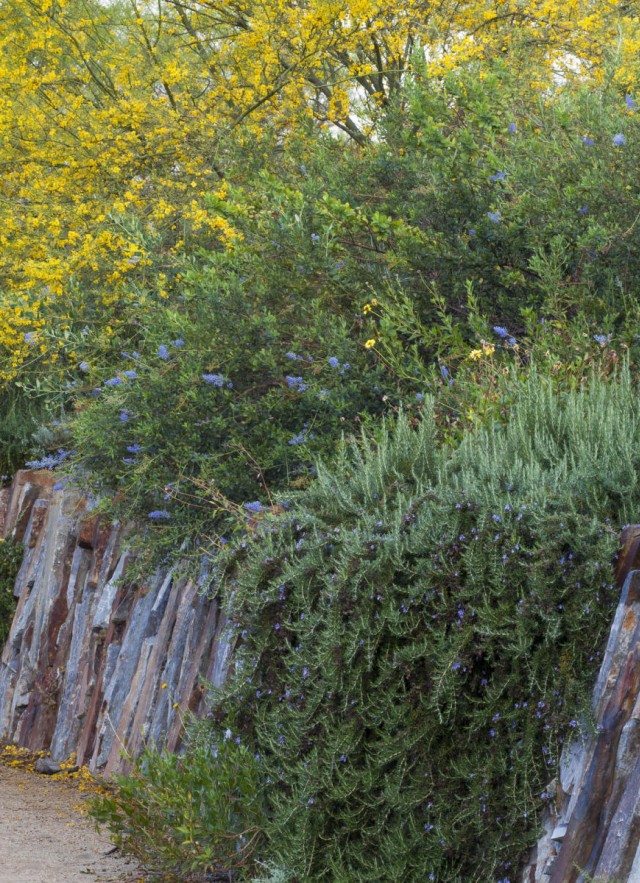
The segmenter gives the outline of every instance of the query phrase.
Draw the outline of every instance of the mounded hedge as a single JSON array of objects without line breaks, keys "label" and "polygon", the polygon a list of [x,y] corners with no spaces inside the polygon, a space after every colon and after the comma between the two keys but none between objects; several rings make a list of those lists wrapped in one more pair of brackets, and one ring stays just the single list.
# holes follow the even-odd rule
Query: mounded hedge
[{"label": "mounded hedge", "polygon": [[619,383],[594,381],[588,390],[562,395],[536,376],[517,387],[517,403],[507,423],[469,435],[455,451],[438,444],[429,414],[414,430],[405,418],[374,447],[365,441],[344,451],[338,465],[320,468],[317,482],[295,500],[287,518],[271,519],[231,569],[230,608],[240,637],[235,676],[218,706],[222,723],[258,754],[263,772],[268,856],[301,880],[360,881],[513,881],[520,860],[534,839],[563,742],[590,726],[588,697],[618,593],[612,570],[620,527],[639,511],[640,411],[627,376]]}]

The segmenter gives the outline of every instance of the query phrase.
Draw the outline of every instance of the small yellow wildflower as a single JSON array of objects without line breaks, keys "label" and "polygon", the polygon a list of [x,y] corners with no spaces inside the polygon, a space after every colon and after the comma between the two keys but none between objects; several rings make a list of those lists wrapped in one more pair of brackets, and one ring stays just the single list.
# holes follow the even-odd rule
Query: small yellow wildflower
[{"label": "small yellow wildflower", "polygon": [[372,307],[376,307],[378,306],[378,302],[376,299],[372,299],[370,303]]},{"label": "small yellow wildflower", "polygon": [[163,690],[167,688],[167,683],[163,683],[161,686],[161,687]]},{"label": "small yellow wildflower", "polygon": [[492,355],[495,351],[495,346],[492,344],[483,342],[483,351],[485,355]]},{"label": "small yellow wildflower", "polygon": [[469,354],[469,359],[474,360],[478,360],[482,357],[483,353],[484,352],[480,349],[474,349],[476,350],[472,350]]},{"label": "small yellow wildflower", "polygon": [[364,343],[365,348],[370,349],[374,347],[376,342],[375,339],[369,339]]},{"label": "small yellow wildflower", "polygon": [[364,305],[363,309],[363,313],[366,314],[370,313],[372,308],[371,306],[372,305],[368,303]]}]

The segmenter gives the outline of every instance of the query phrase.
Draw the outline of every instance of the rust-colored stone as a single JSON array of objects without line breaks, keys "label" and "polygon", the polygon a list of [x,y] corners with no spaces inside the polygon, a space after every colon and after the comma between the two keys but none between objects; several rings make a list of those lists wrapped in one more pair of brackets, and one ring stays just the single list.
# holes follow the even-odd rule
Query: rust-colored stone
[{"label": "rust-colored stone", "polygon": [[80,547],[91,550],[94,548],[94,538],[99,517],[95,516],[86,516],[81,520],[78,535],[77,542]]}]

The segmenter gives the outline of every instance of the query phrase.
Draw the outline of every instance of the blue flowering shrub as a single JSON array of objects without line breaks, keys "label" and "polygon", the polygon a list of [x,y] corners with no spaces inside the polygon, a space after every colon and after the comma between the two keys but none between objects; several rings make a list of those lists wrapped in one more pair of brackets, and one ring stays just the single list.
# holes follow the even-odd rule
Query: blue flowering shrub
[{"label": "blue flowering shrub", "polygon": [[385,412],[384,392],[397,386],[393,377],[359,345],[346,321],[320,301],[292,300],[290,305],[274,302],[275,293],[256,276],[240,278],[226,267],[224,257],[209,270],[200,268],[184,276],[182,310],[159,310],[131,347],[119,353],[107,372],[99,366],[90,374],[82,394],[81,405],[71,422],[73,454],[66,464],[68,476],[108,503],[110,513],[135,519],[172,549],[246,527],[252,511],[246,504],[268,507],[275,492],[307,483],[312,478],[314,457],[330,453],[342,434]]},{"label": "blue flowering shrub", "polygon": [[[220,692],[212,694],[212,716],[191,728],[208,745],[234,740],[247,749],[259,794],[261,840],[253,857],[301,881],[438,881],[442,883],[516,882],[519,863],[536,838],[541,811],[554,798],[553,781],[563,743],[592,731],[589,696],[619,592],[612,576],[620,526],[636,517],[640,503],[640,411],[628,371],[616,380],[595,379],[579,392],[558,395],[548,379],[514,382],[513,405],[508,421],[468,433],[459,444],[438,442],[431,401],[424,400],[424,417],[415,428],[404,415],[379,439],[341,448],[335,462],[318,467],[318,478],[305,490],[289,495],[290,508],[278,515],[263,514],[252,534],[221,552],[214,590],[226,593],[230,626],[237,639],[234,674]],[[116,833],[128,824],[127,792],[105,819]],[[173,837],[174,868],[188,867],[191,845],[182,851]],[[141,768],[137,787],[158,796],[151,773]],[[217,782],[219,762],[212,757],[208,777]]]}]

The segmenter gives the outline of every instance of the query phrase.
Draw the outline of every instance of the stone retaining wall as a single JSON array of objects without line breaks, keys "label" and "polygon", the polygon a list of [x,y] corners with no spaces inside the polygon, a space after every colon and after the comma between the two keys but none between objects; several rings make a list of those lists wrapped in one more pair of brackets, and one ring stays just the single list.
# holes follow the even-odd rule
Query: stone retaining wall
[{"label": "stone retaining wall", "polygon": [[205,599],[192,579],[175,579],[170,572],[156,572],[137,588],[127,583],[126,573],[132,557],[126,548],[126,530],[119,526],[104,527],[78,495],[69,490],[55,491],[50,472],[19,472],[10,488],[0,491],[0,537],[13,536],[25,544],[25,553],[15,586],[18,608],[0,663],[0,737],[34,750],[45,749],[60,760],[74,753],[93,770],[124,771],[130,766],[126,755],[136,756],[147,741],[165,742],[172,751],[180,746],[184,712],[204,712],[203,679],[219,684],[224,678],[231,650],[225,638],[225,620],[217,602]]}]

